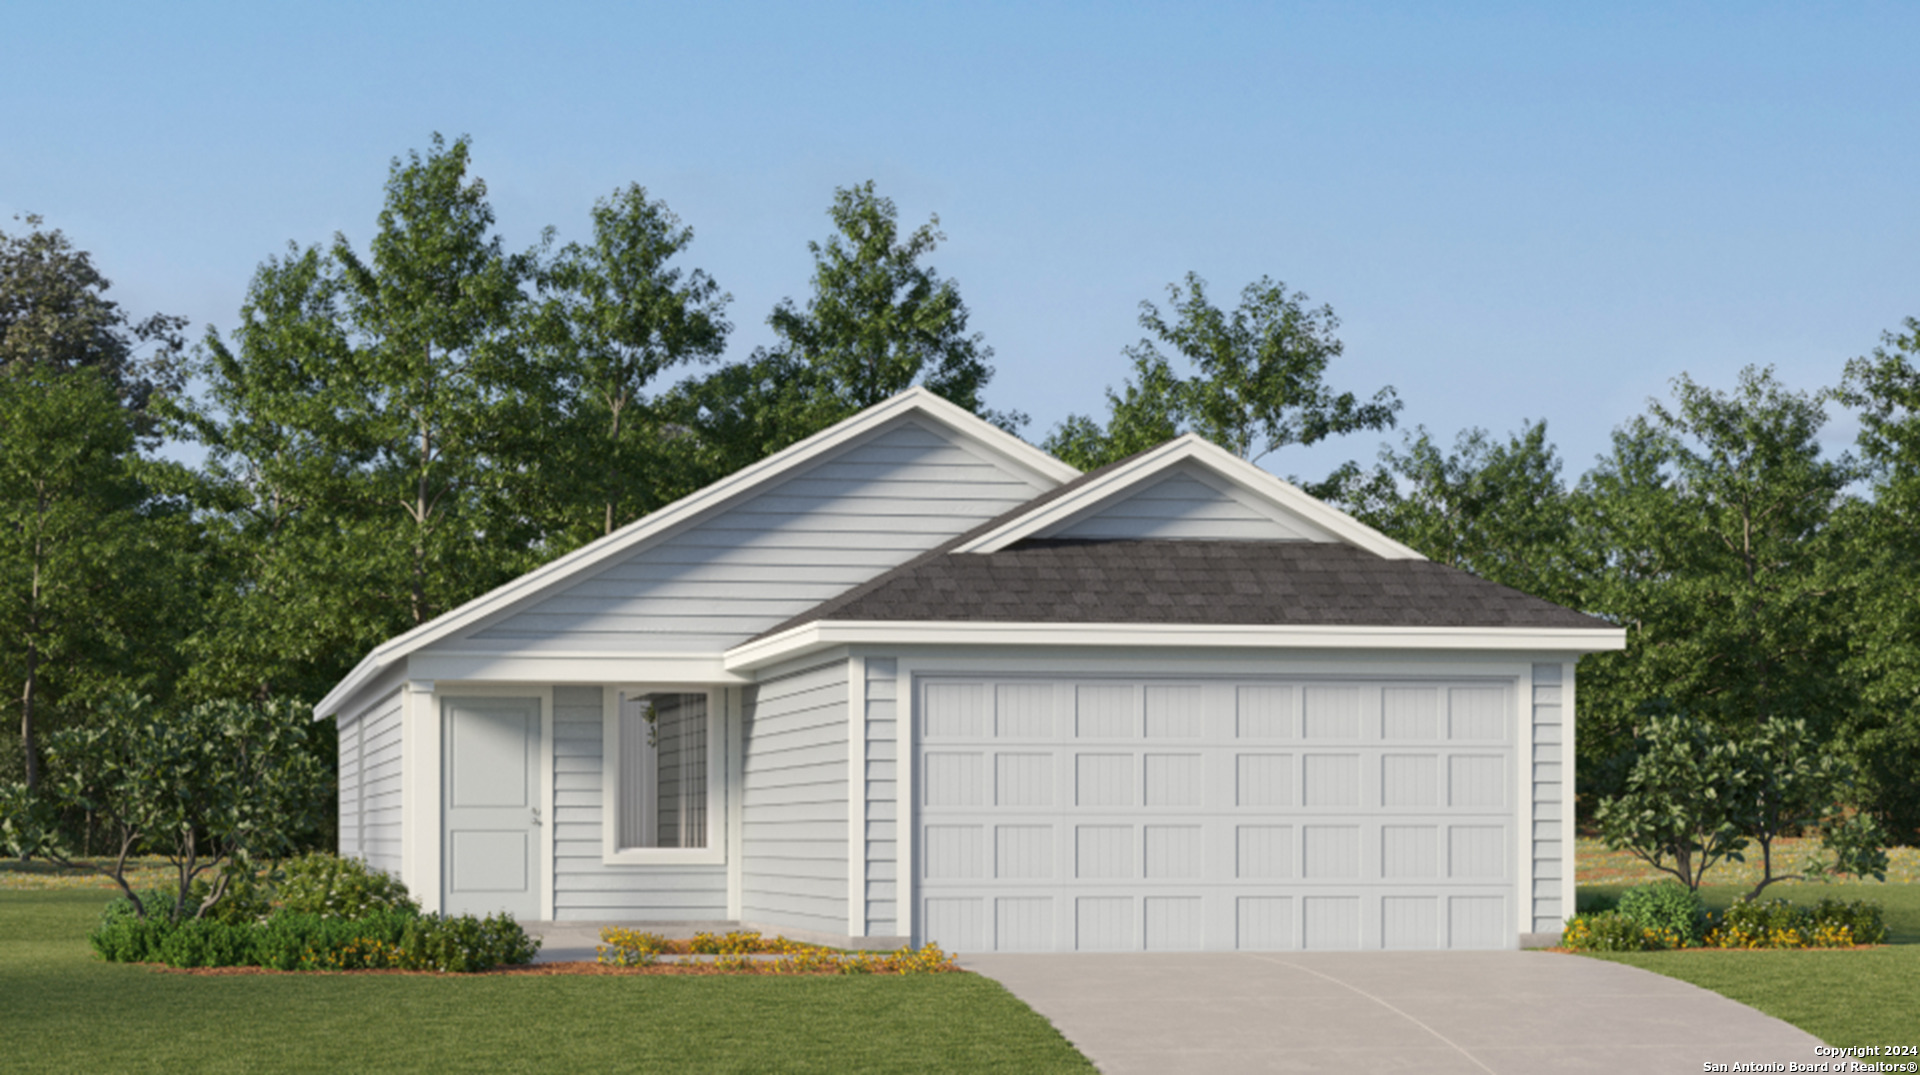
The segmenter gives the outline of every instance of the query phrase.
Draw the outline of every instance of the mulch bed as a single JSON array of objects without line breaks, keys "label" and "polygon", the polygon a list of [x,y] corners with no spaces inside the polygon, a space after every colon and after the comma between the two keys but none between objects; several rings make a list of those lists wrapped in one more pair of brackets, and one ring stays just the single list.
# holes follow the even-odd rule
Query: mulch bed
[{"label": "mulch bed", "polygon": [[[643,967],[619,967],[588,961],[564,961],[500,967],[488,971],[460,974],[421,970],[387,969],[337,970],[283,970],[253,966],[198,968],[175,968],[160,964],[142,964],[158,973],[197,976],[272,975],[403,975],[442,977],[469,977],[489,975],[521,975],[540,976],[571,975],[742,976],[804,977],[811,976],[841,976],[830,970],[809,972],[775,971],[771,962],[764,964],[765,969],[723,969],[712,963],[687,963],[665,962]],[[943,973],[967,973],[957,968]]]}]

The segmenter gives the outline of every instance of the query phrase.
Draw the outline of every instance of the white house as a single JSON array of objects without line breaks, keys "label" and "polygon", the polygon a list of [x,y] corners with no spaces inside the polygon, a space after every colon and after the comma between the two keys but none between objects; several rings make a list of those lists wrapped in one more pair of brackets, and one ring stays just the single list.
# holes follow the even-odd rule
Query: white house
[{"label": "white house", "polygon": [[532,920],[723,923],[865,947],[936,941],[953,951],[1509,948],[1558,928],[1573,904],[1573,690],[1578,655],[1625,646],[1622,629],[1438,564],[1192,435],[1086,475],[918,388],[891,399],[375,649],[318,706],[340,728],[340,849],[400,875],[430,909],[505,910]]}]

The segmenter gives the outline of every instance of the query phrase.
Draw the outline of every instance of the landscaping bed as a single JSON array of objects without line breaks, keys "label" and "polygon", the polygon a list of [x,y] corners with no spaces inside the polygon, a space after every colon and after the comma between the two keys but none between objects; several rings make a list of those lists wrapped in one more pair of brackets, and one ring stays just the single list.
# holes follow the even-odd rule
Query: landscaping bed
[{"label": "landscaping bed", "polygon": [[97,921],[106,893],[97,890],[0,891],[0,994],[8,998],[6,1025],[17,1040],[33,1043],[8,1055],[9,1071],[61,1073],[106,1067],[131,1072],[367,1071],[472,1070],[546,1072],[629,1070],[740,1072],[1090,1072],[1093,1068],[1046,1021],[991,979],[968,973],[895,976],[724,974],[693,970],[585,966],[550,971],[548,963],[462,975],[379,972],[264,973],[254,969],[179,972],[102,961],[89,953],[84,934]]}]

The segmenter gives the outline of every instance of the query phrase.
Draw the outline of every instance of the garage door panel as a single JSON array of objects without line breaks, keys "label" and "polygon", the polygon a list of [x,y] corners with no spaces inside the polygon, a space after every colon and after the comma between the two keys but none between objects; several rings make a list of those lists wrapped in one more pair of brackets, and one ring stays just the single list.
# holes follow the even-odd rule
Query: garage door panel
[{"label": "garage door panel", "polygon": [[1486,682],[1078,680],[984,676],[964,681],[922,681],[914,866],[922,936],[957,951],[1092,951],[1510,947],[1515,929],[1510,917],[1520,835],[1509,809],[1520,773],[1512,748],[1511,688]]},{"label": "garage door panel", "polygon": [[1236,688],[1235,736],[1241,739],[1289,740],[1296,738],[1296,687],[1289,685],[1243,685]]}]

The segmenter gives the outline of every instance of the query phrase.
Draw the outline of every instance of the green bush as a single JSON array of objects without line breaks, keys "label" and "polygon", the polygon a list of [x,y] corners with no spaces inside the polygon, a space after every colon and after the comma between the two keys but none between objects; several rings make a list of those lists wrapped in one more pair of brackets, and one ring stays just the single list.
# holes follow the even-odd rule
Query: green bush
[{"label": "green bush", "polygon": [[226,888],[221,897],[202,916],[233,924],[247,924],[261,922],[273,911],[270,899],[272,889],[268,879],[249,866],[228,863],[221,868],[217,876],[197,878],[191,885],[186,910],[188,914],[195,914],[221,877],[226,878]]},{"label": "green bush", "polygon": [[1679,946],[1678,935],[1644,927],[1620,911],[1614,910],[1590,914],[1577,914],[1568,921],[1562,940],[1563,946],[1578,951],[1623,952],[1656,950]]},{"label": "green bush", "polygon": [[1698,946],[1706,935],[1707,919],[1704,905],[1696,892],[1675,881],[1663,881],[1631,888],[1620,895],[1617,912],[1642,929],[1677,936],[1681,946]]},{"label": "green bush", "polygon": [[1592,893],[1580,892],[1576,898],[1576,912],[1583,915],[1596,914],[1616,910],[1619,902],[1619,895],[1611,893]]},{"label": "green bush", "polygon": [[252,965],[253,944],[255,928],[249,924],[236,924],[209,918],[183,920],[168,927],[158,947],[158,959],[170,966],[186,968]]},{"label": "green bush", "polygon": [[342,970],[389,968],[465,973],[530,962],[540,947],[508,914],[485,917],[422,915],[410,906],[370,910],[358,918],[350,919],[279,910],[263,921],[226,922],[213,918],[187,919],[175,924],[160,916],[139,917],[125,898],[112,902],[88,939],[105,960],[117,962],[161,962],[178,967],[255,965],[282,970]]},{"label": "green bush", "polygon": [[[132,902],[124,897],[115,897],[106,907],[100,921],[89,935],[89,942],[100,957],[113,962],[154,962],[160,959],[160,947],[173,927],[163,913],[143,918],[136,911]],[[142,893],[142,900],[149,907],[171,908],[171,895],[163,891]]]},{"label": "green bush", "polygon": [[419,906],[401,881],[354,858],[345,858],[324,852],[316,852],[291,859],[285,864],[277,892],[277,901],[283,911],[345,919],[357,919],[377,912],[400,910],[418,914]]},{"label": "green bush", "polygon": [[1828,897],[1812,908],[1794,905],[1783,899],[1737,902],[1715,918],[1706,943],[1721,948],[1783,948],[1828,947],[1886,943],[1887,931],[1879,904],[1868,901],[1842,901]]},{"label": "green bush", "polygon": [[1844,928],[1850,932],[1854,944],[1874,945],[1887,943],[1888,931],[1880,904],[1870,901],[1843,901],[1829,897],[1821,899],[1812,912],[1816,931]]},{"label": "green bush", "polygon": [[498,914],[479,919],[470,916],[448,917],[429,915],[410,920],[398,941],[399,957],[407,968],[459,973],[484,971],[500,965],[518,965],[530,962],[539,949],[539,941],[529,937],[510,915]]},{"label": "green bush", "polygon": [[283,970],[358,969],[401,965],[385,958],[384,953],[395,948],[410,923],[419,916],[408,909],[374,911],[358,919],[326,918],[316,914],[278,911],[255,931],[254,960],[260,966]]}]

